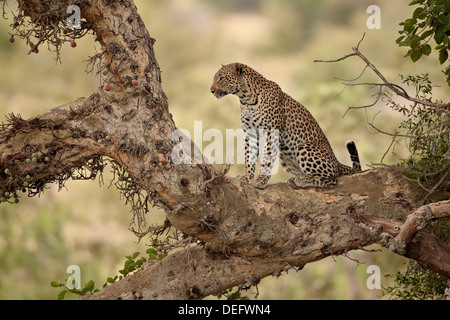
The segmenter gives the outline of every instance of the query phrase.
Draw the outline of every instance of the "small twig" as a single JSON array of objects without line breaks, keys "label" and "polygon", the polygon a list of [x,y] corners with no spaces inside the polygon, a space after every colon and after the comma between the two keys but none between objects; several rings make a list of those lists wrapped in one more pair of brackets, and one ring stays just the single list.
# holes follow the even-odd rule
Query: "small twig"
[{"label": "small twig", "polygon": [[314,62],[326,62],[328,63],[337,62],[347,59],[349,57],[357,55],[356,53],[352,53],[350,54],[349,54],[340,58],[331,60],[314,60]]},{"label": "small twig", "polygon": [[218,178],[220,178],[226,175],[230,169],[232,165],[233,164],[226,164],[224,169],[223,170],[220,174],[216,174],[215,172],[212,173],[212,177],[209,179],[204,181],[204,185],[206,185],[212,181]]},{"label": "small twig", "polygon": [[397,138],[397,132],[392,138],[392,140],[389,146],[383,155],[381,159],[381,163],[383,163],[384,160],[388,153],[391,149],[394,144],[394,143],[398,143]]},{"label": "small twig", "polygon": [[363,69],[361,73],[356,77],[352,79],[348,79],[338,78],[338,77],[335,79],[340,80],[347,82],[350,82],[358,80],[364,73],[366,69],[367,71],[368,66],[366,65]]},{"label": "small twig", "polygon": [[[380,86],[377,96],[377,97],[373,103],[366,105],[354,107],[348,107],[343,116],[344,118],[348,112],[353,109],[364,109],[372,107],[377,104],[377,103],[381,98],[381,94],[382,86]],[[347,84],[346,85],[347,87]]]},{"label": "small twig", "polygon": [[[427,202],[429,197],[433,194],[447,177],[449,175],[450,171],[447,171],[446,173],[442,175],[442,176],[439,180],[433,187],[429,192],[425,198],[424,199],[425,204]],[[446,168],[448,166],[447,164]]]}]

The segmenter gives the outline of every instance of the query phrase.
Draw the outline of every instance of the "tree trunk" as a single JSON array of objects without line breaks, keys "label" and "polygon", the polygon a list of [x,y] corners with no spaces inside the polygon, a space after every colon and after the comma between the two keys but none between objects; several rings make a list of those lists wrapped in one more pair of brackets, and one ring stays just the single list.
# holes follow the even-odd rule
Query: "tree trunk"
[{"label": "tree trunk", "polygon": [[[109,162],[116,173],[115,183],[132,207],[135,221],[142,226],[149,203],[164,207],[171,226],[199,242],[171,254],[162,260],[145,263],[141,270],[105,288],[86,299],[182,299],[201,298],[236,285],[255,285],[264,277],[292,268],[300,269],[307,263],[376,243],[381,243],[449,277],[450,263],[449,247],[424,231],[425,225],[434,219],[450,215],[449,200],[421,208],[422,191],[397,173],[380,169],[367,171],[342,178],[337,187],[324,189],[296,189],[285,183],[271,185],[261,191],[238,179],[221,180],[222,173],[207,164],[194,162],[178,165],[170,162],[174,148],[180,141],[171,137],[176,128],[169,111],[167,100],[161,86],[161,74],[153,52],[153,42],[132,1],[78,1],[82,18],[86,20],[85,28],[91,29],[102,46],[102,53],[109,91],[100,86],[89,98],[81,98],[27,120],[11,113],[0,131],[0,184],[2,201],[15,202],[19,191],[24,190],[30,195],[39,194],[47,183],[56,182],[62,186],[67,179],[91,179],[96,177]],[[53,9],[50,1],[20,1],[20,10],[40,27],[62,17],[61,13],[70,3],[61,2]],[[191,143],[184,143],[184,155],[193,155]],[[430,255],[431,250],[438,250],[440,254]],[[47,13],[47,20],[42,20],[42,12]]]}]

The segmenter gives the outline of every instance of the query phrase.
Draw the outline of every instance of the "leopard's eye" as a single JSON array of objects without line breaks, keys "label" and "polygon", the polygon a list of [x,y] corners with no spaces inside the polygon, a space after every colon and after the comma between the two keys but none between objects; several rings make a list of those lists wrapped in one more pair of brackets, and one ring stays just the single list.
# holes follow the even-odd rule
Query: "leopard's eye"
[{"label": "leopard's eye", "polygon": [[225,78],[223,76],[219,76],[218,82],[219,81],[221,81]]}]

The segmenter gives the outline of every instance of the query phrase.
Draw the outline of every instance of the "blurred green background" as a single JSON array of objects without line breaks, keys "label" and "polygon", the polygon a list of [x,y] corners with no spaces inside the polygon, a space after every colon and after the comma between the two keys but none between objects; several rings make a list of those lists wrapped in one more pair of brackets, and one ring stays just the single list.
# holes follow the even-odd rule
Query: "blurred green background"
[{"label": "blurred green background", "polygon": [[[313,59],[333,59],[349,53],[365,32],[366,36],[360,49],[391,82],[400,83],[399,74],[415,74],[428,72],[433,83],[444,86],[435,90],[436,97],[444,95],[445,84],[436,57],[424,57],[416,64],[403,57],[407,49],[397,47],[394,40],[398,37],[399,23],[412,15],[413,10],[408,5],[409,1],[300,0],[150,0],[135,1],[140,14],[156,43],[154,47],[162,73],[162,81],[177,127],[193,131],[194,121],[202,121],[203,132],[210,128],[218,128],[225,136],[225,129],[240,129],[238,99],[233,95],[217,101],[209,91],[213,76],[221,65],[238,61],[249,65],[281,86],[283,90],[304,104],[316,118],[327,135],[339,160],[347,164],[351,163],[345,147],[345,140],[352,139],[357,143],[364,170],[370,162],[378,164],[391,139],[375,133],[366,123],[378,113],[376,124],[385,131],[393,130],[402,118],[381,104],[367,110],[352,110],[343,117],[348,107],[371,104],[374,90],[363,86],[344,88],[339,78],[352,79],[362,71],[363,63],[355,58],[337,63],[314,63]],[[119,196],[114,187],[108,188],[110,175],[108,167],[104,174],[105,185],[100,186],[98,181],[68,182],[65,189],[58,192],[57,186],[51,186],[38,198],[22,197],[18,205],[0,204],[0,299],[55,299],[59,290],[49,286],[52,280],[65,281],[67,266],[74,264],[80,266],[82,283],[93,279],[98,287],[122,268],[126,255],[138,251],[144,253],[147,247],[144,238],[140,244],[128,228],[131,217],[130,209]],[[55,64],[55,55],[41,46],[39,54],[27,54],[29,50],[20,38],[10,44],[11,11],[18,5],[13,1],[7,1],[6,10],[8,20],[0,19],[0,114],[3,122],[5,114],[13,112],[28,118],[81,96],[88,96],[100,86],[99,79],[85,73],[86,59],[96,52],[92,34],[80,40],[76,48],[66,45],[62,51],[62,64]],[[376,299],[381,290],[369,290],[366,285],[366,267],[372,264],[380,266],[383,275],[403,268],[404,259],[384,250],[375,253],[351,252],[350,256],[364,263],[359,264],[346,257],[332,257],[308,265],[298,273],[292,270],[278,278],[264,278],[259,286],[259,299]],[[370,16],[365,10],[372,4],[380,5],[381,13],[381,29],[369,30],[365,23]],[[158,223],[164,219],[164,213],[155,208],[148,216],[148,223]],[[392,164],[405,154],[401,146],[386,160]],[[270,182],[284,181],[288,176],[282,169]],[[234,165],[229,175],[243,174],[243,165]],[[361,81],[377,81],[368,71]],[[389,278],[382,277],[382,286],[389,285]],[[254,288],[247,295],[253,299]]]}]

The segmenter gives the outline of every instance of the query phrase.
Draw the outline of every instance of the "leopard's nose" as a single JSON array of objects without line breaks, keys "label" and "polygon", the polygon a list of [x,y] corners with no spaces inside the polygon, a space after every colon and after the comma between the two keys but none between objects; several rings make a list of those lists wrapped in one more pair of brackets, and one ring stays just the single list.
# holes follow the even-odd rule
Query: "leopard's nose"
[{"label": "leopard's nose", "polygon": [[211,91],[212,94],[215,94],[215,89],[211,87],[210,91]]}]

